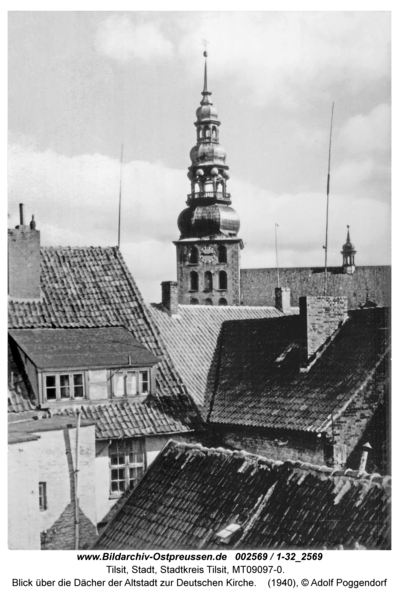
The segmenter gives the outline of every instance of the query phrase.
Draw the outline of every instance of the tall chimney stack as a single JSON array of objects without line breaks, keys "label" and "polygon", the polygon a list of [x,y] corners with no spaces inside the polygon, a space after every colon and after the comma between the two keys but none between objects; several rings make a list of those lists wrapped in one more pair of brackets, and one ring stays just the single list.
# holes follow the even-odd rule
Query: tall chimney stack
[{"label": "tall chimney stack", "polygon": [[347,317],[348,305],[347,297],[326,297],[328,296],[316,297],[308,296],[299,298],[301,326],[300,362],[301,368],[306,368],[317,351],[339,327]]},{"label": "tall chimney stack", "polygon": [[291,307],[290,288],[277,287],[275,290],[275,308],[279,310],[284,313],[288,311]]},{"label": "tall chimney stack", "polygon": [[163,307],[169,311],[172,316],[178,316],[178,293],[177,282],[171,281],[165,281],[161,283],[162,289],[162,303]]},{"label": "tall chimney stack", "polygon": [[360,462],[359,469],[358,471],[359,475],[364,474],[366,471],[366,467],[368,456],[369,451],[373,448],[371,446],[368,442],[363,445],[362,449],[363,449]]},{"label": "tall chimney stack", "polygon": [[30,226],[24,225],[24,206],[21,202],[19,208],[20,224],[13,229],[8,229],[8,293],[10,298],[14,300],[38,300],[41,298],[40,275],[40,232],[35,229],[36,225],[33,218]]}]

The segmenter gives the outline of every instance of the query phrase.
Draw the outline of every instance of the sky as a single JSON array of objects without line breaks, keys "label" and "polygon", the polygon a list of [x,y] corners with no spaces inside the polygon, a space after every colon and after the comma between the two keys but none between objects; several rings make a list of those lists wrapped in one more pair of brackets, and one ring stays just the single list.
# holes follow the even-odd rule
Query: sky
[{"label": "sky", "polygon": [[[195,143],[195,112],[201,99],[203,80],[203,39],[208,40],[208,86],[221,121],[220,142],[226,150],[230,174],[228,189],[241,220],[240,234],[245,244],[241,259],[242,268],[275,267],[275,222],[278,226],[279,266],[284,267],[324,265],[327,166],[331,113],[334,101],[332,141],[328,265],[339,266],[348,223],[357,252],[357,265],[390,264],[391,133],[390,80],[390,14],[386,12],[10,12],[9,17],[9,154],[8,159],[9,227],[18,224],[18,204],[23,201],[28,221],[33,213],[44,245],[81,246],[117,246],[120,175],[122,171],[122,213],[121,252],[147,302],[160,302],[160,281],[177,279],[174,241],[180,237],[176,222],[190,189],[187,171],[190,150]],[[123,147],[123,163],[120,167],[121,143]]]}]

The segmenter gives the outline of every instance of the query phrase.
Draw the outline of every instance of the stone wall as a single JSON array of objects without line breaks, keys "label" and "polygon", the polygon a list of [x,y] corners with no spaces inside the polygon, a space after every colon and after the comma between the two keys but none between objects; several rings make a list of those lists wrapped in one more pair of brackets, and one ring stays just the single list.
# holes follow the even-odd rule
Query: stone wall
[{"label": "stone wall", "polygon": [[324,441],[313,434],[296,432],[269,430],[250,427],[244,427],[228,428],[225,426],[214,429],[214,435],[213,444],[215,447],[220,446],[237,450],[244,450],[250,453],[258,454],[274,460],[300,460],[304,462],[309,462],[313,464],[324,464]]},{"label": "stone wall", "polygon": [[[368,295],[369,299],[381,306],[391,306],[391,266],[362,266],[357,267],[353,275],[344,274],[341,268],[330,268],[328,274],[328,287],[327,292],[329,296],[347,296],[349,309],[357,308],[360,303],[364,303]],[[241,301],[244,305],[255,306],[275,306],[275,289],[277,285],[277,271],[274,267],[269,269],[241,269]],[[319,296],[324,295],[324,288],[325,280],[323,268],[279,268],[280,287],[291,289],[291,306],[299,306],[299,296]]]}]

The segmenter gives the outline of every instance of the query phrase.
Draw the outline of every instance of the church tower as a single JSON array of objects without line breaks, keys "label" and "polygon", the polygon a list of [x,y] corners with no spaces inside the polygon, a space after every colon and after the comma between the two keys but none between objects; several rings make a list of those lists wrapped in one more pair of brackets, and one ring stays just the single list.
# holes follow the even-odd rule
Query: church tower
[{"label": "church tower", "polygon": [[219,123],[217,110],[211,100],[211,93],[208,89],[206,51],[205,57],[203,98],[196,112],[196,126],[197,142],[190,152],[191,165],[188,169],[188,175],[191,185],[191,192],[186,200],[187,207],[179,214],[178,227],[181,233],[179,241],[174,242],[177,252],[178,304],[195,304],[219,306],[240,304],[240,251],[243,247],[243,242],[238,236],[240,222],[237,214],[231,206],[230,194],[226,192],[229,176],[225,150],[219,143]]},{"label": "church tower", "polygon": [[343,269],[344,273],[352,275],[355,271],[355,257],[356,251],[354,246],[351,242],[350,237],[350,229],[348,224],[347,229],[347,239],[345,244],[343,245],[341,253],[343,256]]}]

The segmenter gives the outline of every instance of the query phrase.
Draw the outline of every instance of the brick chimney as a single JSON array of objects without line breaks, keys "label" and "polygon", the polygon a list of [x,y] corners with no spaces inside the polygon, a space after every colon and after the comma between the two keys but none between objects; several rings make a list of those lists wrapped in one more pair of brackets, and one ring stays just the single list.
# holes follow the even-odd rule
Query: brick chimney
[{"label": "brick chimney", "polygon": [[287,310],[291,308],[290,293],[290,288],[277,287],[275,290],[275,308],[283,312],[284,314]]},{"label": "brick chimney", "polygon": [[299,298],[301,326],[300,363],[302,368],[306,368],[319,348],[325,343],[344,321],[347,315],[348,307],[348,302],[346,297],[316,297],[308,296]]},{"label": "brick chimney", "polygon": [[29,226],[24,224],[24,204],[19,204],[20,216],[20,224],[14,229],[8,229],[8,293],[10,298],[16,300],[39,300],[41,296],[40,279],[40,232],[36,230],[36,224],[32,214],[32,220]]},{"label": "brick chimney", "polygon": [[166,281],[161,283],[162,289],[162,303],[163,307],[169,311],[172,316],[178,316],[178,286],[177,282],[171,281]]}]

